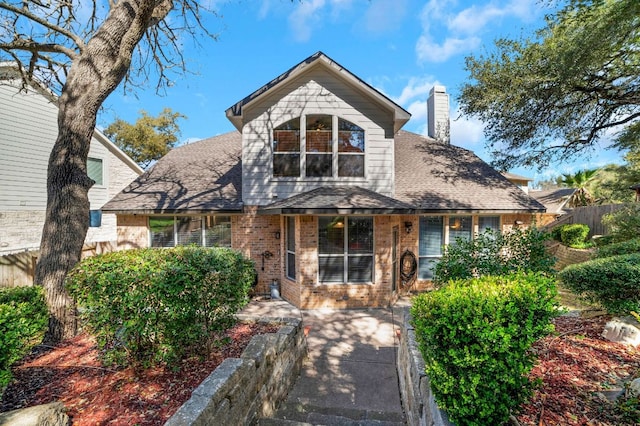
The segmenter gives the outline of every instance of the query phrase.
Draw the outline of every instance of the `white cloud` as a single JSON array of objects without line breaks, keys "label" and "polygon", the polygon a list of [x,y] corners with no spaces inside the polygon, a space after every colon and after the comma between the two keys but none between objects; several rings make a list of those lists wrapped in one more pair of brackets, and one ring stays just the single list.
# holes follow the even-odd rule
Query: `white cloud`
[{"label": "white cloud", "polygon": [[506,2],[495,0],[482,5],[475,4],[460,11],[454,12],[457,3],[451,0],[431,0],[423,8],[421,12],[422,33],[416,44],[416,53],[420,62],[442,62],[457,54],[468,52],[478,47],[481,41],[479,35],[488,27],[496,21],[508,18],[516,18],[522,21],[529,21],[535,18],[542,10],[535,0],[511,0]]},{"label": "white cloud", "polygon": [[381,0],[379,1],[371,2],[369,7],[364,14],[363,19],[363,27],[368,33],[379,34],[399,28],[407,13],[408,0]]},{"label": "white cloud", "polygon": [[458,117],[459,115],[459,111],[455,111],[451,117],[451,143],[472,150],[478,150],[478,145],[484,142],[484,124],[479,120],[475,118]]},{"label": "white cloud", "polygon": [[426,100],[431,89],[435,84],[441,84],[436,80],[429,76],[429,77],[418,78],[414,77],[410,78],[406,86],[402,90],[400,96],[393,98],[394,102],[403,105],[409,103],[412,99],[421,98],[426,104]]},{"label": "white cloud", "polygon": [[471,51],[480,45],[481,40],[477,37],[459,38],[447,38],[440,44],[433,41],[429,35],[423,35],[418,40],[416,47],[417,56],[420,62],[443,62],[460,53]]},{"label": "white cloud", "polygon": [[325,0],[312,0],[307,2],[303,2],[298,5],[288,19],[296,41],[301,42],[307,41],[311,36],[313,28],[322,23],[320,16],[322,9],[325,5]]}]

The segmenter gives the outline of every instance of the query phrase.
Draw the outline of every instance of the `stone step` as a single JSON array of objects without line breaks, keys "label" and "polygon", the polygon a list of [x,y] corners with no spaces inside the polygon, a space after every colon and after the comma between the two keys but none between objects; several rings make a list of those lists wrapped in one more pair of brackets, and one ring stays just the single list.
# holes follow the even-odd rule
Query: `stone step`
[{"label": "stone step", "polygon": [[402,426],[406,425],[403,413],[384,412],[345,408],[323,407],[314,406],[298,403],[284,403],[271,419],[261,419],[256,423],[260,426],[288,425],[293,426],[321,425],[330,426]]}]

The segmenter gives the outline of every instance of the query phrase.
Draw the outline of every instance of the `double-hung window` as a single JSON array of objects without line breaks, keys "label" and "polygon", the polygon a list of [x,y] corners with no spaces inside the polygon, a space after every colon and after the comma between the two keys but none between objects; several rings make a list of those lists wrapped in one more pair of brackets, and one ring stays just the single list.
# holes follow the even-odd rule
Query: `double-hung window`
[{"label": "double-hung window", "polygon": [[274,177],[300,177],[300,119],[296,118],[286,122],[274,129],[273,134],[273,173]]},{"label": "double-hung window", "polygon": [[481,233],[486,232],[487,230],[491,231],[495,233],[500,233],[500,216],[479,216],[478,221],[478,232]]},{"label": "double-hung window", "polygon": [[335,217],[319,217],[318,245],[319,261],[319,282],[324,283],[372,283],[374,278],[373,271],[374,265],[373,218],[356,216],[350,217],[339,216]]},{"label": "double-hung window", "polygon": [[441,216],[420,216],[419,227],[419,279],[433,279],[433,269],[441,257],[444,243],[444,218]]},{"label": "double-hung window", "polygon": [[89,178],[95,181],[95,185],[99,186],[103,186],[104,184],[103,160],[101,159],[89,157],[87,160],[87,174]]},{"label": "double-hung window", "polygon": [[455,244],[457,240],[466,241],[470,241],[472,238],[473,224],[472,220],[472,216],[449,216],[449,244]]},{"label": "double-hung window", "polygon": [[306,159],[306,167],[305,171],[307,177],[331,177],[333,174],[333,169],[332,116],[326,115],[310,115],[305,118],[307,118],[305,143]]}]

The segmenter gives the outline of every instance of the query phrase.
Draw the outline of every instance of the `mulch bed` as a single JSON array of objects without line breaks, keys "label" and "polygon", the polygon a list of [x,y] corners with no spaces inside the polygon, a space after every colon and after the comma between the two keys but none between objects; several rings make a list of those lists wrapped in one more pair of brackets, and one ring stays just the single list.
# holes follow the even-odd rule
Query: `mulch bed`
[{"label": "mulch bed", "polygon": [[606,340],[601,335],[609,316],[599,316],[591,319],[569,316],[563,316],[555,319],[556,334],[545,338],[535,344],[534,348],[538,355],[539,362],[531,373],[531,377],[542,381],[541,387],[535,392],[531,401],[523,407],[523,411],[516,419],[523,425],[590,425],[594,426],[635,425],[640,424],[640,399],[622,397],[617,404],[606,398],[606,394],[617,389],[624,389],[624,384],[640,375],[640,351],[635,348]]},{"label": "mulch bed", "polygon": [[162,425],[191,396],[191,392],[226,358],[239,357],[253,336],[277,331],[278,325],[246,323],[239,323],[227,332],[229,343],[212,352],[206,359],[192,358],[183,362],[177,371],[161,366],[146,369],[124,368],[106,368],[101,364],[97,347],[93,338],[85,333],[54,347],[40,347],[13,369],[15,380],[4,393],[0,407],[0,412],[57,401],[62,401],[74,425]]}]

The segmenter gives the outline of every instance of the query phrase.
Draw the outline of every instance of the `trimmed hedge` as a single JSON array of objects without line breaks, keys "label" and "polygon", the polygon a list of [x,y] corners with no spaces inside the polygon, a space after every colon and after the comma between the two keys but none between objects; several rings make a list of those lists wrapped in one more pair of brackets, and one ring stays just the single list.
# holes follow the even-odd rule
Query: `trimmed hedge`
[{"label": "trimmed hedge", "polygon": [[627,314],[631,311],[640,312],[640,253],[633,253],[625,255],[614,256],[595,259],[585,262],[568,266],[557,275],[565,286],[588,301],[598,303],[609,312],[613,314]]},{"label": "trimmed hedge", "polygon": [[595,254],[595,258],[603,258],[613,256],[622,255],[640,252],[640,238],[634,238],[636,239],[629,240],[600,247]]},{"label": "trimmed hedge", "polygon": [[585,242],[587,238],[589,233],[589,229],[588,225],[582,224],[568,224],[561,227],[560,234],[561,239],[562,243],[570,247],[576,246],[581,244]]},{"label": "trimmed hedge", "polygon": [[553,239],[562,243],[567,246],[577,248],[583,248],[587,239],[590,230],[587,224],[564,224],[554,228],[550,231]]},{"label": "trimmed hedge", "polygon": [[10,367],[28,353],[32,347],[41,341],[47,328],[49,316],[42,287],[35,286],[31,287],[21,287],[0,289],[0,396],[2,391],[9,383],[12,377]]},{"label": "trimmed hedge", "polygon": [[501,424],[507,420],[512,410],[517,409],[531,393],[534,384],[529,382],[528,375],[535,362],[535,355],[529,350],[534,342],[553,331],[552,318],[558,314],[556,298],[557,294],[554,279],[541,274],[519,273],[505,276],[489,276],[476,279],[453,281],[441,289],[414,297],[411,309],[412,319],[420,349],[424,358],[432,389],[440,407],[446,410],[453,422],[459,426]]},{"label": "trimmed hedge", "polygon": [[248,302],[248,293],[254,280],[255,273],[253,263],[234,250],[223,248],[204,248],[191,246],[166,249],[141,249],[108,253],[83,260],[67,277],[67,287],[71,295],[75,297],[88,328],[96,337],[99,346],[105,350],[105,361],[109,363],[126,364],[130,363],[151,364],[158,362],[170,363],[192,354],[203,354],[216,344],[217,336],[235,322],[235,313]]}]

